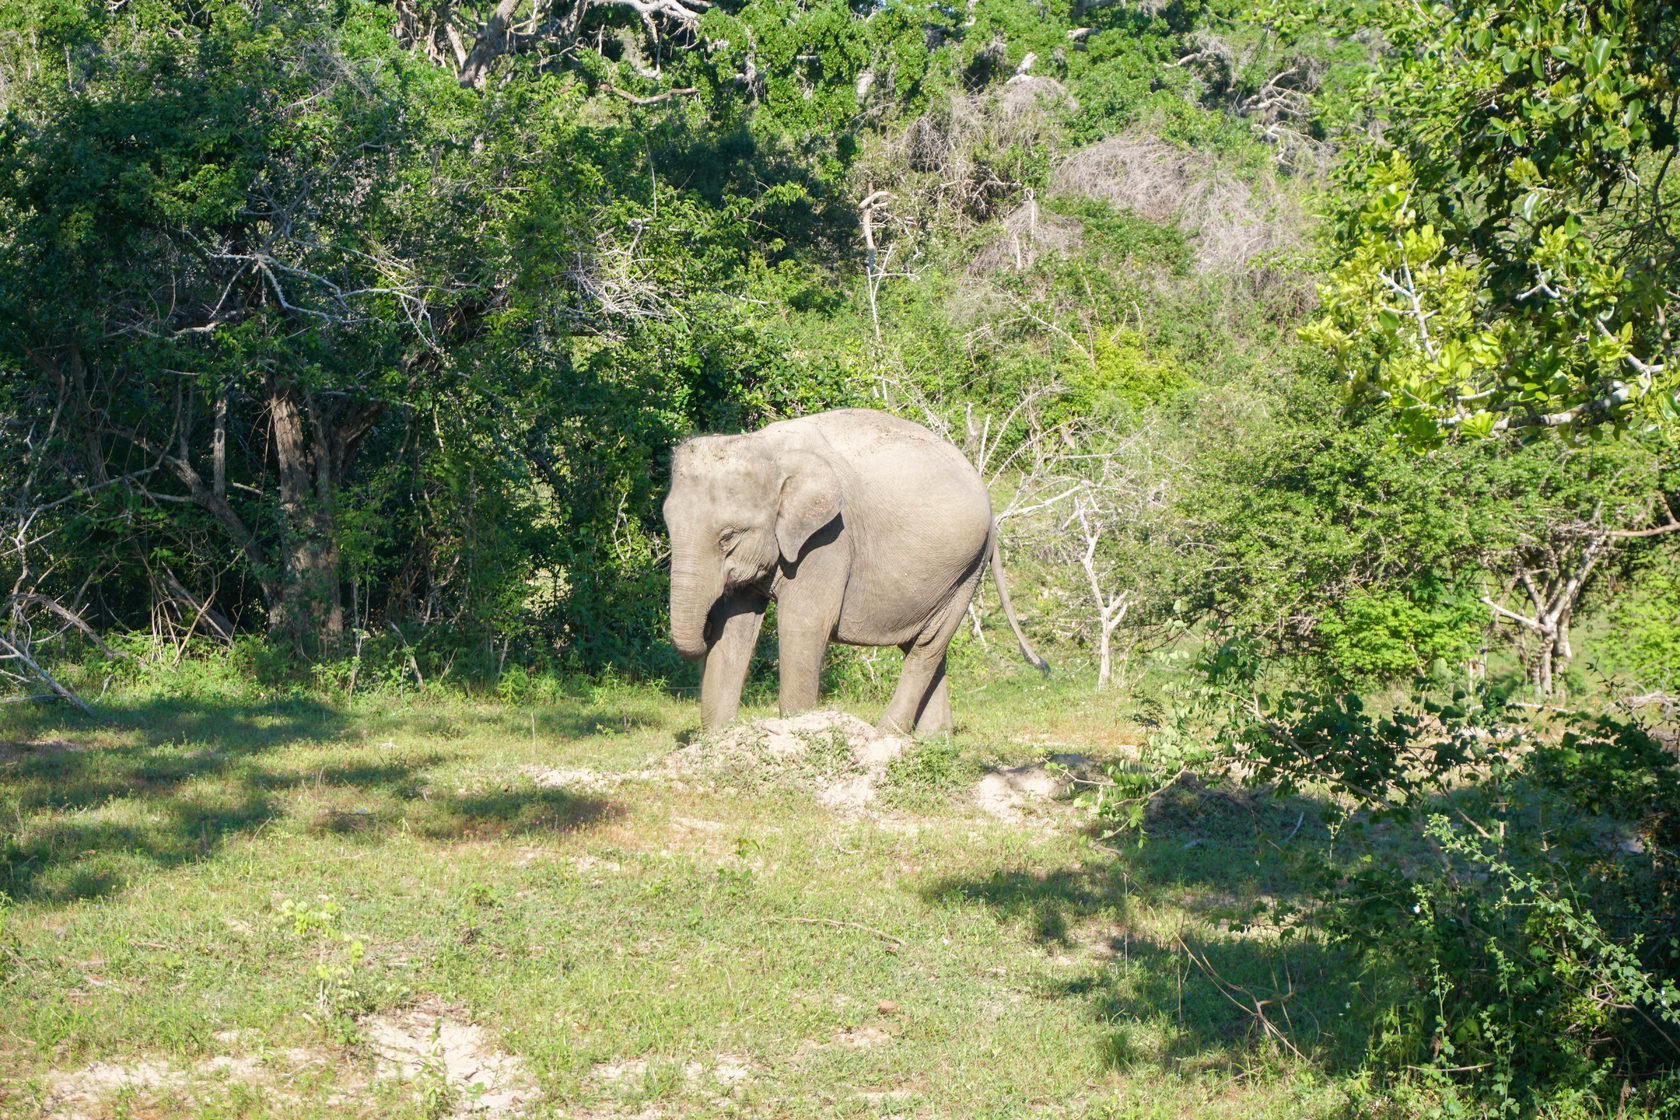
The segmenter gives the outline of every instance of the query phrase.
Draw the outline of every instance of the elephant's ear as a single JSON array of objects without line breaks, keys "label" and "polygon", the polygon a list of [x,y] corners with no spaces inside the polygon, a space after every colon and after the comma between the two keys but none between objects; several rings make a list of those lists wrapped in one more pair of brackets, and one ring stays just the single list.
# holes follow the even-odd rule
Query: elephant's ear
[{"label": "elephant's ear", "polygon": [[820,457],[807,451],[793,451],[777,458],[783,474],[775,530],[781,555],[790,562],[796,561],[810,537],[840,514],[842,505],[839,479],[832,467]]}]

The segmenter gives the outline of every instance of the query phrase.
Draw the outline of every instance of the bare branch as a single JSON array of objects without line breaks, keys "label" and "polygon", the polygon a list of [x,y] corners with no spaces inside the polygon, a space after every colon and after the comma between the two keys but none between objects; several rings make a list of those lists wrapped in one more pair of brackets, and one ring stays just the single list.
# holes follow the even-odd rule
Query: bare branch
[{"label": "bare branch", "polygon": [[687,87],[670,90],[650,96],[637,96],[607,83],[603,88],[625,100],[638,105],[649,105],[659,103],[671,98],[690,95],[700,92],[697,87]]}]

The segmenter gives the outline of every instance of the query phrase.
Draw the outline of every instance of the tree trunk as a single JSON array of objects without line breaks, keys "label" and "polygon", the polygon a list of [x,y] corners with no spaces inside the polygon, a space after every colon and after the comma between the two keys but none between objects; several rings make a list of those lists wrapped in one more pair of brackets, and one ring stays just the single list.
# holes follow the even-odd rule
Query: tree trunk
[{"label": "tree trunk", "polygon": [[1110,682],[1112,666],[1111,652],[1113,635],[1128,611],[1130,605],[1123,594],[1112,599],[1107,609],[1103,610],[1099,601],[1100,620],[1100,648],[1099,673],[1096,687],[1098,691],[1104,691]]},{"label": "tree trunk", "polygon": [[[335,453],[335,434],[329,417],[292,383],[271,376],[267,383],[269,411],[278,470],[284,538],[281,548],[283,572],[277,597],[270,601],[270,633],[290,637],[306,654],[331,653],[343,642],[344,624],[340,584],[340,550],[334,513],[337,486],[344,463]],[[306,407],[311,421],[305,431],[304,414]]]}]

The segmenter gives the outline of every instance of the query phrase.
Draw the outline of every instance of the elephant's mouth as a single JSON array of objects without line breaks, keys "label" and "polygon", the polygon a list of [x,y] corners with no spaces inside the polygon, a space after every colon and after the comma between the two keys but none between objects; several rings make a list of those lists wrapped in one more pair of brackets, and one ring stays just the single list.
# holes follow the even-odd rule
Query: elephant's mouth
[{"label": "elephant's mouth", "polygon": [[704,641],[708,649],[721,638],[727,620],[735,611],[736,605],[734,591],[729,591],[715,601],[706,616],[702,631]]}]

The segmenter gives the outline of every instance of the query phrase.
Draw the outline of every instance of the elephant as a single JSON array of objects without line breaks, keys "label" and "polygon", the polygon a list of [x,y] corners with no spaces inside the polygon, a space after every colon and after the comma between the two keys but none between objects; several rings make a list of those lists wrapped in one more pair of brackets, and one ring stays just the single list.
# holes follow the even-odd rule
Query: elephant
[{"label": "elephant", "polygon": [[927,734],[953,729],[946,677],[946,654],[989,559],[1005,614],[1027,661],[1046,674],[1050,668],[1027,644],[1011,605],[998,552],[998,533],[986,487],[976,470],[955,447],[920,425],[887,413],[853,407],[780,421],[748,434],[695,436],[676,446],[671,463],[671,489],[662,509],[670,540],[670,614],[673,643],[684,659],[702,659],[701,728],[713,730],[733,722],[769,600],[778,603],[779,709],[785,717],[817,705],[821,667],[830,641],[863,646],[898,646],[905,655],[897,687],[878,724],[885,732]]}]

